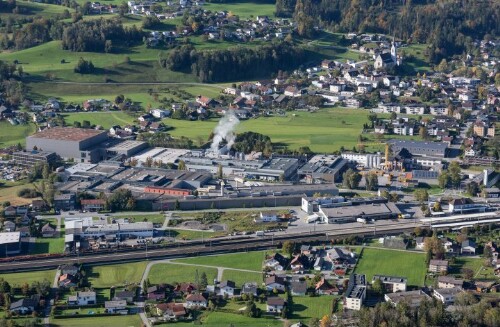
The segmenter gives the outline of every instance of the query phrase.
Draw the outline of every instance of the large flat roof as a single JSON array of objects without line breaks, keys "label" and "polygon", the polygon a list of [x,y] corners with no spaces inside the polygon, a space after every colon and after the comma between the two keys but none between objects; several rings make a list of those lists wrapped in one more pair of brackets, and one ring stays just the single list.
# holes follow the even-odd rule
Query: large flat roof
[{"label": "large flat roof", "polygon": [[379,203],[375,204],[367,204],[363,205],[351,206],[328,208],[321,208],[321,210],[327,217],[331,218],[354,217],[369,216],[373,215],[386,214],[396,214],[400,212],[392,203]]},{"label": "large flat roof", "polygon": [[0,245],[7,244],[18,243],[20,240],[20,232],[2,232],[4,233],[0,233]]},{"label": "large flat roof", "polygon": [[102,134],[106,134],[108,132],[99,130],[78,128],[66,127],[56,127],[52,128],[49,128],[28,137],[33,138],[39,138],[56,140],[71,141],[82,141],[95,136]]}]

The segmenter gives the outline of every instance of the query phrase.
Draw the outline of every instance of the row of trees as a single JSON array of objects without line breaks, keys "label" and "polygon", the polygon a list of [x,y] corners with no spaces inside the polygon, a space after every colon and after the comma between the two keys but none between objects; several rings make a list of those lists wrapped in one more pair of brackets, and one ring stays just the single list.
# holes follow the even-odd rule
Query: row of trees
[{"label": "row of trees", "polygon": [[244,132],[236,136],[235,142],[232,147],[236,151],[245,153],[246,154],[253,152],[251,151],[262,152],[266,156],[272,153],[273,146],[270,137],[259,133],[251,132]]},{"label": "row of trees", "polygon": [[160,58],[160,64],[164,67],[174,71],[190,72],[197,76],[201,82],[218,82],[256,78],[269,75],[280,70],[288,70],[296,68],[304,62],[305,54],[301,48],[295,47],[286,42],[281,42],[257,47],[253,49],[238,47],[222,50],[198,51],[191,45],[184,45],[173,50],[164,58]]}]

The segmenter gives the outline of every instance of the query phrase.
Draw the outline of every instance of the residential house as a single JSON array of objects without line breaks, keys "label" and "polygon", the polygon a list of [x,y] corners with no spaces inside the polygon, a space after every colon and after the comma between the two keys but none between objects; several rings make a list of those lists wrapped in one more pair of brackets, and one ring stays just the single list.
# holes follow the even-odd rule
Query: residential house
[{"label": "residential house", "polygon": [[57,210],[66,210],[64,211],[74,210],[76,205],[76,195],[73,193],[67,193],[69,194],[65,194],[55,195],[54,200],[54,208]]},{"label": "residential house", "polygon": [[290,97],[299,97],[303,94],[301,94],[301,90],[298,87],[294,86],[289,86],[285,88],[284,95]]},{"label": "residential house", "polygon": [[77,292],[77,294],[73,296],[69,296],[68,299],[68,305],[82,306],[89,305],[93,305],[97,303],[96,300],[96,292],[92,291],[84,291],[80,292]]},{"label": "residential house", "polygon": [[215,104],[215,101],[212,99],[201,95],[196,97],[196,103],[197,103],[205,107],[207,107]]},{"label": "residential house", "polygon": [[223,296],[227,295],[227,296],[231,297],[235,295],[235,293],[236,287],[234,282],[229,280],[227,281],[223,281],[219,284],[218,291],[218,295]]},{"label": "residential house", "polygon": [[188,294],[193,292],[197,290],[197,286],[191,283],[180,283],[179,285],[178,283],[174,289],[174,292],[178,294],[182,293],[183,294]]},{"label": "residential house", "polygon": [[206,308],[208,303],[207,300],[202,294],[197,293],[195,294],[189,294],[186,298],[186,307],[189,308]]},{"label": "residential house", "polygon": [[11,221],[5,221],[3,225],[4,231],[7,232],[14,232],[16,230],[16,226],[15,222]]},{"label": "residential house", "polygon": [[44,200],[33,200],[31,204],[31,207],[33,211],[44,211],[47,209],[47,205]]},{"label": "residential house", "polygon": [[4,215],[7,217],[12,216],[16,216],[17,212],[16,207],[12,206],[6,206],[8,207],[4,208]]},{"label": "residential house", "polygon": [[320,281],[315,285],[315,290],[318,295],[337,295],[339,294],[339,290],[337,286],[330,283],[323,277],[322,277]]},{"label": "residential house", "polygon": [[68,274],[73,276],[77,276],[79,274],[80,270],[80,269],[77,265],[71,264],[66,264],[68,265],[64,265],[60,266],[59,270],[61,275]]},{"label": "residential house", "polygon": [[240,293],[243,294],[248,294],[248,295],[252,294],[253,296],[257,296],[258,294],[258,286],[256,282],[248,282],[244,284],[243,285]]},{"label": "residential house", "polygon": [[455,287],[453,288],[449,288],[435,289],[433,292],[433,296],[442,302],[443,304],[448,305],[452,304],[455,302],[455,298],[457,294],[463,293],[463,289],[460,287]]},{"label": "residential house", "polygon": [[157,285],[153,286],[152,286],[147,289],[147,296],[148,300],[161,300],[165,299],[166,293],[165,287],[161,286],[155,286]]},{"label": "residential house", "polygon": [[302,274],[305,271],[309,269],[309,259],[306,255],[300,254],[299,254],[294,257],[290,263],[290,266],[293,272]]},{"label": "residential house", "polygon": [[58,281],[58,286],[61,288],[67,288],[76,287],[78,282],[78,280],[74,275],[66,274],[62,274],[64,275],[60,275]]},{"label": "residential house", "polygon": [[416,244],[415,248],[418,250],[424,250],[425,242],[424,243],[425,238],[423,237],[416,237],[415,244]]},{"label": "residential house", "polygon": [[398,292],[402,291],[402,292],[406,291],[407,285],[407,278],[403,277],[388,276],[380,275],[374,275],[372,279],[372,285],[376,280],[380,280],[384,286],[387,292],[392,292],[390,293]]},{"label": "residential house", "polygon": [[114,301],[105,301],[105,309],[107,313],[113,313],[111,314],[118,313],[126,313],[128,312],[127,307],[127,302],[124,300],[118,300]]},{"label": "residential house", "polygon": [[277,297],[269,297],[267,300],[267,312],[270,313],[281,313],[285,306],[285,301],[283,298]]},{"label": "residential house", "polygon": [[275,289],[279,290],[280,291],[285,291],[285,282],[283,278],[275,275],[268,277],[265,280],[265,286],[266,290],[271,291]]},{"label": "residential house", "polygon": [[307,292],[307,282],[304,280],[301,280],[297,281],[293,281],[291,282],[290,287],[292,295],[297,296],[305,296]]},{"label": "residential house", "polygon": [[433,259],[429,261],[429,266],[428,270],[431,272],[438,273],[447,272],[448,268],[448,261],[446,260],[441,260]]},{"label": "residential house", "polygon": [[159,109],[153,109],[152,111],[151,109],[151,114],[156,118],[162,119],[169,116],[170,115],[170,111],[169,110]]},{"label": "residential house", "polygon": [[59,233],[57,232],[55,227],[51,226],[50,223],[46,223],[46,224],[42,226],[41,231],[42,237],[45,238],[52,238],[58,236]]},{"label": "residential house", "polygon": [[15,313],[24,315],[35,311],[35,310],[38,306],[38,301],[37,297],[33,297],[31,298],[24,298],[14,302],[10,304],[9,310],[11,313]]},{"label": "residential house", "polygon": [[288,259],[278,253],[276,253],[271,256],[267,257],[265,261],[264,262],[264,267],[270,268],[274,270],[281,271],[286,269],[288,265]]},{"label": "residential house", "polygon": [[456,278],[452,276],[438,276],[438,287],[439,289],[448,288],[455,288],[459,287],[462,288],[463,286],[464,281],[461,279]]},{"label": "residential house", "polygon": [[113,300],[124,300],[128,302],[126,303],[129,303],[133,302],[136,295],[135,292],[131,291],[118,291],[120,292],[116,292],[114,297]]},{"label": "residential house", "polygon": [[154,117],[150,114],[146,114],[139,116],[138,119],[139,122],[149,122],[153,121]]},{"label": "residential house", "polygon": [[161,316],[168,321],[176,321],[181,320],[185,317],[187,313],[185,308],[183,304],[170,302],[171,303],[161,303],[156,305],[156,311],[157,315]]},{"label": "residential house", "polygon": [[475,255],[476,251],[476,245],[474,241],[468,239],[464,241],[463,241],[461,245],[461,254],[466,255]]}]

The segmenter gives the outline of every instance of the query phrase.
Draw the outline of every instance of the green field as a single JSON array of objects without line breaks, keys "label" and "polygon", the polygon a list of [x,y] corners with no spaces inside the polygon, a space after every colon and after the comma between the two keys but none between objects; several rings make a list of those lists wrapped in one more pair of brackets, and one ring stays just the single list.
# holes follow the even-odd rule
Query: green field
[{"label": "green field", "polygon": [[310,296],[294,296],[293,299],[292,315],[291,319],[296,319],[307,322],[312,318],[316,318],[321,319],[324,315],[328,315],[332,313],[333,303],[334,297],[330,296],[308,297]]},{"label": "green field", "polygon": [[129,124],[133,124],[135,118],[131,116],[124,112],[116,111],[110,111],[108,112],[84,112],[63,114],[63,116],[67,125],[72,126],[74,121],[83,122],[81,121],[87,120],[93,125],[101,125],[105,129],[109,129],[113,125],[121,125],[122,127]]},{"label": "green field", "polygon": [[52,238],[44,238],[38,237],[36,240],[33,251],[31,251],[31,254],[58,253],[63,253],[64,251],[65,245],[65,241],[64,237]]},{"label": "green field", "polygon": [[173,283],[189,282],[194,283],[196,278],[196,272],[198,272],[199,278],[204,271],[207,275],[209,283],[217,278],[217,269],[213,268],[180,265],[174,264],[160,264],[160,263],[152,266],[148,276],[149,279],[152,284],[168,283],[172,284]]},{"label": "green field", "polygon": [[207,265],[217,267],[223,267],[239,269],[252,270],[260,272],[262,268],[262,263],[264,259],[264,251],[255,251],[253,252],[240,253],[221,255],[211,256],[207,256],[183,259],[173,260],[176,262],[182,262],[192,264]]},{"label": "green field", "polygon": [[88,271],[87,276],[92,287],[99,288],[105,288],[113,286],[117,286],[129,283],[140,283],[143,273],[148,262],[144,261],[145,262],[140,262],[123,264],[87,267]]},{"label": "green field", "polygon": [[85,327],[89,326],[96,327],[137,327],[142,325],[139,315],[129,315],[125,316],[96,317],[77,318],[51,319],[51,326],[66,327]]},{"label": "green field", "polygon": [[36,281],[40,281],[47,280],[52,284],[56,274],[56,270],[41,270],[43,271],[30,272],[10,273],[4,274],[0,274],[0,278],[2,278],[8,282],[12,285],[21,285],[25,283],[31,283]]},{"label": "green field", "polygon": [[18,143],[25,144],[25,138],[30,135],[34,133],[36,129],[35,125],[31,123],[24,125],[12,125],[7,121],[0,121],[0,147],[5,147],[18,144]]},{"label": "green field", "polygon": [[248,272],[226,269],[225,269],[223,273],[222,280],[228,280],[233,281],[235,282],[237,287],[241,287],[244,283],[249,282],[256,282],[259,286],[263,280],[262,273],[258,272],[252,273],[253,272]]},{"label": "green field", "polygon": [[250,18],[256,18],[256,16],[269,16],[271,19],[274,15],[275,9],[275,3],[269,0],[253,1],[237,0],[235,1],[229,1],[225,3],[211,3],[207,2],[203,7],[204,9],[209,10],[213,12],[218,11],[227,11],[233,14],[245,19]]},{"label": "green field", "polygon": [[377,274],[384,275],[406,277],[408,280],[408,285],[415,286],[423,286],[427,268],[425,262],[425,254],[405,251],[399,251],[382,249],[364,248],[359,261],[354,272],[366,274],[367,282],[371,283],[372,277]]},{"label": "green field", "polygon": [[168,237],[174,237],[178,239],[186,240],[201,239],[208,239],[223,236],[228,234],[225,232],[202,231],[195,230],[179,229],[166,229],[164,235]]},{"label": "green field", "polygon": [[205,326],[217,327],[222,326],[249,327],[262,327],[283,326],[283,322],[279,320],[272,318],[252,318],[241,315],[229,313],[221,312],[212,312],[202,319],[202,325]]},{"label": "green field", "polygon": [[[251,131],[270,136],[273,143],[279,143],[294,149],[304,146],[309,146],[314,152],[327,153],[337,150],[343,145],[347,150],[357,145],[357,137],[361,133],[363,125],[368,121],[369,110],[356,109],[330,108],[321,110],[315,113],[301,112],[293,114],[287,113],[286,117],[263,117],[242,121],[238,127],[237,132]],[[207,139],[217,123],[217,120],[205,121],[193,121],[166,119],[165,124],[175,127],[170,133],[175,136],[184,136],[194,139],[200,138]],[[382,148],[382,144],[375,144],[376,148]],[[367,148],[371,148],[372,144],[367,144]]]}]

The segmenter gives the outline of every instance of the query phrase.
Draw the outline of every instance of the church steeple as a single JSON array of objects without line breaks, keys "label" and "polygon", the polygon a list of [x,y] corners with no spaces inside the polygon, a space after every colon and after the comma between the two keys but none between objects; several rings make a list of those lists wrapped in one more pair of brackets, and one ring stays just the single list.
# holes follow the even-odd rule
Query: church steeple
[{"label": "church steeple", "polygon": [[393,39],[391,49],[391,56],[394,63],[397,64],[398,60],[397,56],[397,52],[395,42],[393,37]]}]

